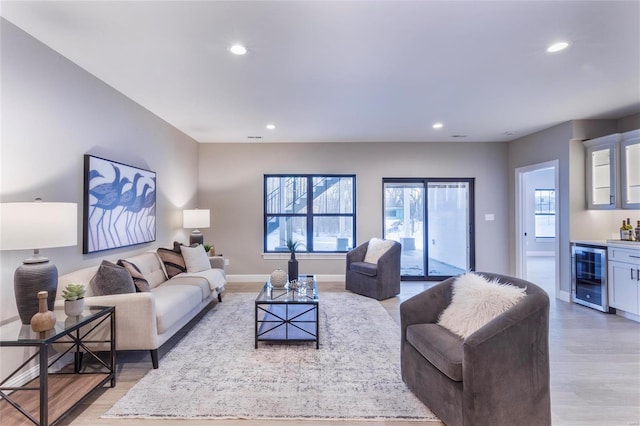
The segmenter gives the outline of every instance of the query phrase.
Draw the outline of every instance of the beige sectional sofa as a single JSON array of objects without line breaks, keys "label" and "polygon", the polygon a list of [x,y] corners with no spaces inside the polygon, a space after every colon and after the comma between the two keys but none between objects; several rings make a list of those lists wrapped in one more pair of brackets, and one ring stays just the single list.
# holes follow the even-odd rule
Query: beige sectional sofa
[{"label": "beige sectional sofa", "polygon": [[226,281],[224,270],[224,259],[220,257],[209,257],[212,269],[199,272],[178,274],[169,279],[163,263],[156,252],[146,252],[129,258],[123,259],[136,265],[140,272],[149,283],[150,291],[121,294],[95,296],[89,283],[98,270],[99,265],[78,270],[59,277],[56,299],[56,305],[63,305],[62,292],[68,283],[81,283],[86,285],[85,305],[116,306],[116,350],[150,350],[153,368],[158,368],[158,348],[191,320],[205,307],[217,297],[220,302]]}]

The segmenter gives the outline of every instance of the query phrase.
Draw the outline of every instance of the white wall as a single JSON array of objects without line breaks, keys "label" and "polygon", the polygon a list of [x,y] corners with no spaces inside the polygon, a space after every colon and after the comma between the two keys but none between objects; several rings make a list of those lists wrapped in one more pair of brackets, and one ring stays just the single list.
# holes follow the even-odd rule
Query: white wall
[{"label": "white wall", "polygon": [[[0,21],[1,38],[1,95],[0,198],[2,202],[29,201],[39,196],[46,201],[78,202],[78,246],[42,250],[57,266],[60,274],[99,263],[102,258],[116,259],[160,246],[169,246],[174,239],[186,239],[186,233],[181,226],[181,211],[184,206],[195,207],[197,188],[198,144],[193,140],[28,35],[4,19]],[[88,255],[82,255],[82,212],[83,156],[86,152],[157,172],[157,242]],[[13,287],[13,274],[24,258],[31,257],[31,251],[0,251],[0,322],[17,316]],[[13,356],[2,348],[2,377],[20,356],[16,351]]]},{"label": "white wall", "polygon": [[[284,173],[357,174],[357,242],[360,243],[374,236],[382,236],[383,219],[382,177],[475,177],[476,269],[508,273],[507,212],[507,148],[505,143],[324,143],[285,144],[271,143],[250,143],[244,144],[200,144],[199,207],[212,209],[212,227],[203,231],[206,242],[210,242],[231,261],[227,269],[229,274],[268,274],[276,268],[286,266],[286,260],[263,260],[263,174]],[[301,271],[319,274],[344,274],[344,258],[311,260],[302,253],[299,257]],[[496,221],[484,222],[485,213],[494,213]]]}]

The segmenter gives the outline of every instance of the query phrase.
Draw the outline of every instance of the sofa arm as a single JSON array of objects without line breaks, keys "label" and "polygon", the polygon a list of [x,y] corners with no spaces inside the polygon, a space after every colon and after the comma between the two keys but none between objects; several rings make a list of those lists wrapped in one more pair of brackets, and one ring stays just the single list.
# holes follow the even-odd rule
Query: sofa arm
[{"label": "sofa arm", "polygon": [[[159,345],[155,301],[155,295],[150,292],[133,293],[85,297],[85,306],[114,306],[116,321],[116,350],[147,350],[156,349]],[[64,300],[56,300],[56,306],[64,306]],[[99,329],[96,333],[102,333]]]},{"label": "sofa arm", "polygon": [[220,256],[210,256],[209,259],[210,264],[213,269],[220,269],[224,271],[225,267],[225,261],[224,257]]}]

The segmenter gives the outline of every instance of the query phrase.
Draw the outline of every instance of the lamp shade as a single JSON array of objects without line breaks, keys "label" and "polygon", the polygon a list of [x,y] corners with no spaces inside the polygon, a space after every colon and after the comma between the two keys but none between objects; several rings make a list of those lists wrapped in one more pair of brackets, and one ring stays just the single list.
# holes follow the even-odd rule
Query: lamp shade
[{"label": "lamp shade", "polygon": [[183,210],[183,228],[210,228],[210,209],[192,209],[190,210]]},{"label": "lamp shade", "polygon": [[38,249],[55,247],[72,246],[77,244],[77,203],[42,202],[16,202],[0,204],[0,250],[7,250]]}]

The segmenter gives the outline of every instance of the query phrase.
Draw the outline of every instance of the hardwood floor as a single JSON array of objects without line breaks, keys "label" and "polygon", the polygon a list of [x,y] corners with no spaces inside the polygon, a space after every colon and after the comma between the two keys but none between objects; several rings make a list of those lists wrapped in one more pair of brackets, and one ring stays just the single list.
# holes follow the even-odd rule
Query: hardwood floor
[{"label": "hardwood floor", "polygon": [[[585,307],[554,300],[551,304],[550,317],[550,342],[552,414],[554,425],[580,425],[607,426],[640,425],[640,324],[612,315],[607,315]],[[60,423],[64,425],[88,425],[121,426],[145,424],[180,425],[249,426],[273,426],[277,425],[298,426],[325,426],[353,424],[361,425],[396,426],[418,425],[422,422],[385,421],[381,422],[310,421],[185,420],[100,419],[101,415],[129,390],[133,385],[152,368],[148,351],[118,352],[117,386],[112,389],[108,388],[91,398]],[[404,282],[400,296],[386,300],[382,304],[395,321],[399,322],[399,303],[433,284],[421,282]],[[230,283],[227,292],[258,292],[259,284]],[[342,283],[321,283],[320,291],[345,291]],[[161,357],[189,330],[190,326],[160,349]]]}]

